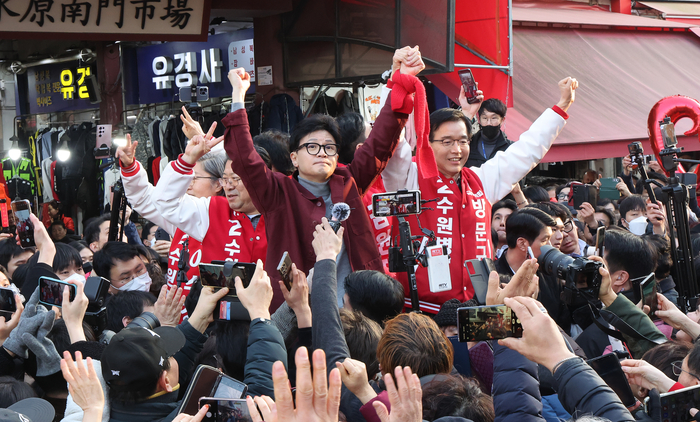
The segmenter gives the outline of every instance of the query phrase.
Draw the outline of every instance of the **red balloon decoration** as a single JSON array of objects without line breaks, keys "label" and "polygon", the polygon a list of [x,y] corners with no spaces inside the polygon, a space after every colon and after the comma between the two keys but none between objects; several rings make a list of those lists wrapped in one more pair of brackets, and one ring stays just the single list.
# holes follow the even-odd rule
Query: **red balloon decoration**
[{"label": "red balloon decoration", "polygon": [[[694,124],[692,128],[684,134],[687,136],[698,134],[700,127],[700,102],[690,97],[679,95],[674,95],[662,99],[655,104],[650,111],[647,124],[649,132],[651,147],[659,164],[664,170],[667,176],[671,175],[663,166],[659,153],[664,149],[664,145],[659,124],[667,115],[675,125],[682,118],[688,117],[693,120]],[[676,172],[683,173],[686,171],[680,163]],[[695,173],[699,174],[700,166],[697,166]]]}]

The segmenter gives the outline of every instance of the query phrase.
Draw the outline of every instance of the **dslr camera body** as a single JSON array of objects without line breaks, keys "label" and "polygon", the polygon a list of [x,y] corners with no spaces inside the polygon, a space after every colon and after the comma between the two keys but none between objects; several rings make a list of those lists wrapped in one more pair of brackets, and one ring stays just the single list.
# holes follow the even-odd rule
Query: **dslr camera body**
[{"label": "dslr camera body", "polygon": [[89,324],[98,337],[105,329],[107,325],[105,301],[107,296],[110,284],[108,280],[101,277],[93,276],[86,279],[84,288],[84,292],[89,301],[85,316],[85,322]]},{"label": "dslr camera body", "polygon": [[562,300],[569,306],[582,303],[576,299],[581,298],[587,301],[597,301],[602,280],[599,270],[604,264],[581,257],[575,258],[564,254],[552,246],[547,245],[540,248],[541,252],[538,261],[540,268],[545,275],[554,275],[558,278],[565,281],[562,296]]}]

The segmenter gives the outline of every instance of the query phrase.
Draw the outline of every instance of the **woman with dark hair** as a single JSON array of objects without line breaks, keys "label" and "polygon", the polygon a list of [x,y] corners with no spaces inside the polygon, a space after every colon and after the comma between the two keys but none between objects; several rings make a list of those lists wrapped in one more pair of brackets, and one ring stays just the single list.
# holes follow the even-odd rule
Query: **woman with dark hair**
[{"label": "woman with dark hair", "polygon": [[56,200],[52,200],[47,206],[47,218],[44,218],[43,222],[46,228],[49,228],[53,222],[60,221],[64,223],[67,230],[71,233],[75,233],[75,229],[73,219],[64,215],[64,211],[62,205]]}]

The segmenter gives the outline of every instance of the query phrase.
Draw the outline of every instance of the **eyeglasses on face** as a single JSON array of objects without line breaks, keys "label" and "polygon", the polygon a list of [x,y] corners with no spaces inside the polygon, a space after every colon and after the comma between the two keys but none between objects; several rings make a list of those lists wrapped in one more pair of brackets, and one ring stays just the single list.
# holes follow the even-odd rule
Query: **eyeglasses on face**
[{"label": "eyeglasses on face", "polygon": [[327,144],[323,145],[318,143],[311,142],[301,145],[297,148],[297,152],[303,148],[305,148],[308,154],[315,156],[319,154],[322,148],[327,156],[331,157],[337,155],[337,148],[338,148],[337,144]]},{"label": "eyeglasses on face", "polygon": [[440,142],[445,148],[449,148],[453,147],[456,142],[457,142],[460,147],[465,147],[469,145],[470,143],[471,142],[467,139],[461,138],[462,139],[443,138],[445,139],[441,139],[431,140],[431,142]]},{"label": "eyeglasses on face", "polygon": [[676,361],[672,363],[673,371],[674,375],[679,376],[684,372],[692,376],[700,381],[700,377],[688,371],[682,369],[682,361]]},{"label": "eyeglasses on face", "polygon": [[218,179],[221,186],[224,187],[230,184],[234,187],[237,187],[241,182],[241,178],[239,177],[222,177]]},{"label": "eyeglasses on face", "polygon": [[567,222],[565,222],[562,230],[566,233],[567,233],[571,232],[574,228],[574,225],[572,221],[571,220],[567,220]]}]

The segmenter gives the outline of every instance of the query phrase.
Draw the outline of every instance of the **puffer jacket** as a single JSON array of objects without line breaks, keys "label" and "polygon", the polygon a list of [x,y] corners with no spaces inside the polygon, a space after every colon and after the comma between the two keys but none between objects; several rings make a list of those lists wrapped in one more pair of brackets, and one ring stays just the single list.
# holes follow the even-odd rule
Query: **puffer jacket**
[{"label": "puffer jacket", "polygon": [[244,374],[244,383],[248,385],[248,394],[252,396],[266,395],[270,397],[274,398],[274,389],[272,379],[272,365],[277,361],[283,361],[285,368],[288,368],[287,359],[287,354],[283,338],[276,326],[269,320],[256,319],[251,324],[248,339],[248,344]]},{"label": "puffer jacket", "polygon": [[539,389],[538,372],[538,365],[532,362],[517,352],[500,345],[495,340],[492,344],[494,352],[494,373],[492,393],[496,422],[507,421],[521,422],[526,421],[544,421],[542,414],[542,403]]}]

